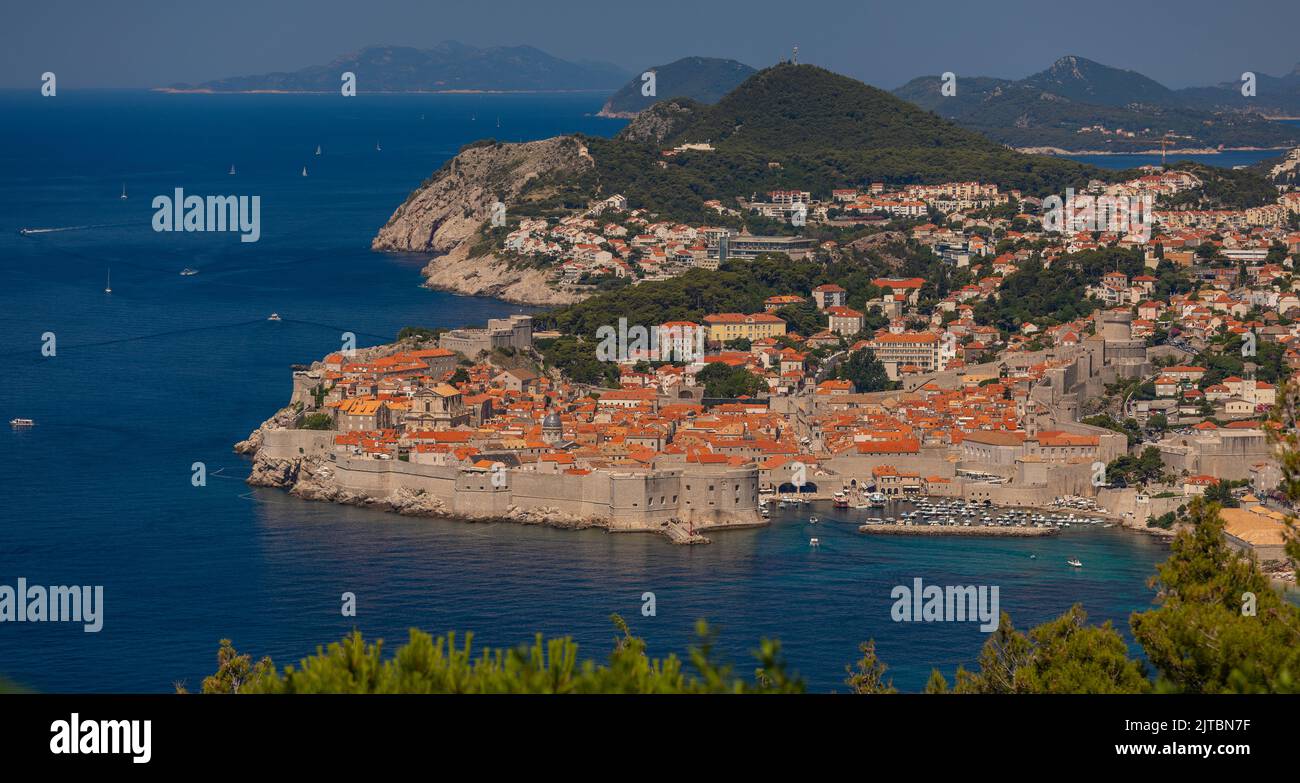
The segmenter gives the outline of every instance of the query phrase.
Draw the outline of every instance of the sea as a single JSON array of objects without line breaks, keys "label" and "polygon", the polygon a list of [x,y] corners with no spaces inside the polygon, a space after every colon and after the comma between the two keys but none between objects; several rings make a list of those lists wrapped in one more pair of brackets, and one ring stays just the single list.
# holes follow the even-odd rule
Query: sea
[{"label": "sea", "polygon": [[[1164,162],[1171,165],[1181,161],[1190,161],[1222,168],[1234,168],[1247,167],[1262,161],[1278,157],[1286,153],[1286,149],[1260,149],[1244,150],[1225,150],[1216,154],[1189,154],[1170,152],[1165,158]],[[1061,156],[1102,168],[1123,170],[1143,166],[1158,166],[1162,164],[1162,155],[1157,154],[1076,154]],[[1282,124],[1300,127],[1300,119],[1278,120]]]},{"label": "sea", "polygon": [[[291,367],[337,350],[349,332],[360,347],[390,341],[403,326],[462,326],[522,310],[505,302],[436,292],[420,287],[423,256],[370,252],[370,239],[407,194],[466,143],[486,137],[515,142],[577,131],[610,136],[625,123],[595,116],[604,95],[203,95],[65,90],[48,99],[33,91],[0,93],[0,419],[31,417],[34,428],[0,427],[0,584],[103,586],[103,629],[89,634],[77,623],[0,622],[0,678],[44,692],[167,692],[179,685],[195,691],[215,668],[219,639],[285,666],[356,629],[393,647],[411,630],[473,632],[476,645],[513,646],[541,635],[574,637],[582,656],[604,660],[617,637],[610,615],[622,615],[655,655],[686,654],[703,619],[716,631],[716,653],[748,677],[761,638],[780,639],[788,663],[815,692],[839,691],[862,642],[873,639],[896,687],[919,691],[934,667],[947,675],[976,659],[987,636],[972,622],[895,622],[890,616],[896,586],[997,586],[1001,608],[1022,629],[1055,617],[1077,601],[1095,622],[1111,621],[1127,636],[1129,614],[1152,606],[1148,579],[1169,548],[1149,536],[1091,524],[1043,539],[879,537],[856,532],[867,512],[805,506],[776,510],[769,527],[713,533],[710,546],[678,547],[657,536],[413,518],[297,499],[282,491],[247,487],[249,463],[230,448],[289,399]],[[151,201],[178,188],[188,195],[258,195],[261,203],[260,241],[241,242],[237,233],[155,232]],[[355,617],[342,613],[344,593],[355,595]]]}]

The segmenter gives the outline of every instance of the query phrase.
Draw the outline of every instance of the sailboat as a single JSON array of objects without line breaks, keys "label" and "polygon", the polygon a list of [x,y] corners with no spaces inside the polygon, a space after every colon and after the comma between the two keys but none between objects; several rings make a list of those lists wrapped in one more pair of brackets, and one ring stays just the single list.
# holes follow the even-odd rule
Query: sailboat
[{"label": "sailboat", "polygon": [[120,197],[121,200],[127,200],[128,197],[125,184],[123,183],[122,187],[122,191]]},{"label": "sailboat", "polygon": [[112,293],[111,282],[111,267],[107,269],[106,286],[103,292],[111,294]]},{"label": "sailboat", "polygon": [[301,176],[303,177],[307,177],[308,175],[307,168],[305,165],[302,169]]},{"label": "sailboat", "polygon": [[232,176],[236,174],[236,169],[233,163],[230,168],[229,175],[233,175]]},{"label": "sailboat", "polygon": [[317,156],[321,156],[322,152],[320,145],[318,145],[315,151],[315,155]]},{"label": "sailboat", "polygon": [[381,151],[382,148],[381,147],[379,143],[377,142],[375,146],[375,150],[377,151]]}]

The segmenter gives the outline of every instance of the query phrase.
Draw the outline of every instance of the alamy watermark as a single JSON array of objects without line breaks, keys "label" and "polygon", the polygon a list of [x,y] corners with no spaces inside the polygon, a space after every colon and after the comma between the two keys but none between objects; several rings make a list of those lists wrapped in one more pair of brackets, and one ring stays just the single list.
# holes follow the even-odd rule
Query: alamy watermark
[{"label": "alamy watermark", "polygon": [[26,578],[19,577],[15,586],[0,584],[0,622],[67,622],[82,623],[84,632],[97,633],[103,628],[103,585],[59,586],[28,585]]},{"label": "alamy watermark", "polygon": [[1135,195],[1076,194],[1072,188],[1067,188],[1064,199],[1054,194],[1043,200],[1043,228],[1050,233],[1115,232],[1125,236],[1135,237],[1144,242],[1150,239],[1154,222],[1154,199],[1150,193]]},{"label": "alamy watermark", "polygon": [[49,745],[50,752],[55,755],[72,754],[86,754],[90,755],[109,754],[130,755],[133,763],[148,763],[151,759],[151,720],[122,720],[84,719],[76,712],[70,714],[69,720],[54,720],[49,727],[52,735]]},{"label": "alamy watermark", "polygon": [[923,579],[916,577],[911,586],[899,585],[892,589],[890,597],[896,599],[891,610],[891,618],[896,622],[980,622],[980,630],[989,634],[998,628],[1000,618],[999,601],[999,586],[953,586],[923,585]]},{"label": "alamy watermark", "polygon": [[617,328],[607,325],[598,328],[596,336],[599,341],[596,351],[597,360],[608,362],[626,362],[643,360],[653,362],[692,362],[702,359],[705,354],[706,327],[687,324],[677,324],[646,327],[639,325],[628,326],[627,318],[620,318]]},{"label": "alamy watermark", "polygon": [[186,196],[182,188],[176,188],[173,195],[159,195],[152,200],[152,207],[156,210],[151,224],[156,232],[192,232],[221,231],[240,232],[240,242],[257,242],[260,238],[260,196]]}]

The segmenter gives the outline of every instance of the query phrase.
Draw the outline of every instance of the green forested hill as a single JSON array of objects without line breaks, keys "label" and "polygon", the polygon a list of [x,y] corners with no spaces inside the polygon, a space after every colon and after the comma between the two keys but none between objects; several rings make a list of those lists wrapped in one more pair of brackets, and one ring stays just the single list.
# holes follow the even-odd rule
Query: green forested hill
[{"label": "green forested hill", "polygon": [[[1153,149],[1167,133],[1174,133],[1176,147],[1278,147],[1294,145],[1300,138],[1296,128],[1267,120],[1256,114],[1237,111],[1216,112],[1136,72],[1113,68],[1079,57],[1063,57],[1046,70],[1017,81],[985,77],[958,77],[955,95],[943,96],[940,76],[921,76],[894,90],[893,94],[1000,142],[1017,147],[1057,147],[1070,150],[1130,152]],[[1136,133],[1134,137],[1093,132],[1081,133],[1080,129],[1096,125]]]},{"label": "green forested hill", "polygon": [[[737,196],[785,188],[808,190],[827,198],[832,188],[863,186],[874,181],[899,184],[968,180],[990,181],[1037,196],[1061,192],[1066,186],[1082,186],[1090,179],[1111,179],[1122,175],[1062,159],[1021,154],[873,87],[815,66],[782,64],[756,73],[714,106],[696,106],[663,141],[589,138],[585,140],[597,166],[584,182],[567,184],[601,193],[626,193],[633,206],[646,207],[676,220],[718,218],[701,206],[705,199],[719,199],[730,205]],[[663,157],[662,150],[684,142],[710,142],[716,150]]]}]

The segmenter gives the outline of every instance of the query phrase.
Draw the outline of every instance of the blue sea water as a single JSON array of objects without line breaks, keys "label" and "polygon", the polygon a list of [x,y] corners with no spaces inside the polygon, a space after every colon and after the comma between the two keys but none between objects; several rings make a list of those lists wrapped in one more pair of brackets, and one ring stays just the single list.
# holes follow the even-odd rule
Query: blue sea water
[{"label": "blue sea water", "polygon": [[[823,522],[810,526],[806,511],[787,511],[768,528],[715,534],[710,547],[678,548],[657,537],[410,518],[295,499],[282,492],[247,488],[248,463],[230,449],[289,397],[289,366],[338,349],[341,332],[353,331],[362,346],[389,340],[403,325],[462,325],[518,310],[502,302],[437,293],[419,287],[422,257],[371,253],[368,241],[406,194],[463,144],[484,136],[516,141],[572,131],[613,134],[623,123],[594,117],[603,96],[205,96],[63,91],[55,98],[0,92],[0,361],[0,420],[31,416],[38,425],[29,430],[0,429],[0,584],[103,585],[106,605],[103,631],[90,635],[74,624],[0,623],[0,674],[44,691],[167,691],[178,681],[194,689],[213,668],[219,638],[285,666],[357,626],[368,635],[399,642],[409,629],[474,631],[479,642],[509,646],[539,633],[574,635],[585,655],[604,657],[615,634],[607,616],[621,612],[656,654],[685,650],[701,617],[718,627],[720,652],[746,673],[760,637],[780,637],[791,664],[818,691],[838,689],[861,640],[874,638],[899,687],[919,690],[931,670],[974,661],[984,637],[972,624],[891,622],[891,588],[912,583],[998,585],[1002,607],[1023,627],[1048,619],[1080,601],[1093,617],[1126,628],[1128,613],[1151,605],[1146,579],[1168,550],[1144,536],[1096,527],[1038,540],[877,538],[855,532],[862,513],[816,509]],[[180,187],[190,194],[261,195],[262,240],[240,244],[236,235],[156,233],[150,227],[152,197]],[[343,592],[357,595],[358,617],[340,616]],[[194,462],[208,466],[207,487],[190,485]],[[38,351],[47,331],[58,340],[54,358]],[[645,592],[655,593],[656,616],[640,613]],[[1071,555],[1083,559],[1083,570],[1064,566]],[[18,228],[61,229],[20,236]]]}]

